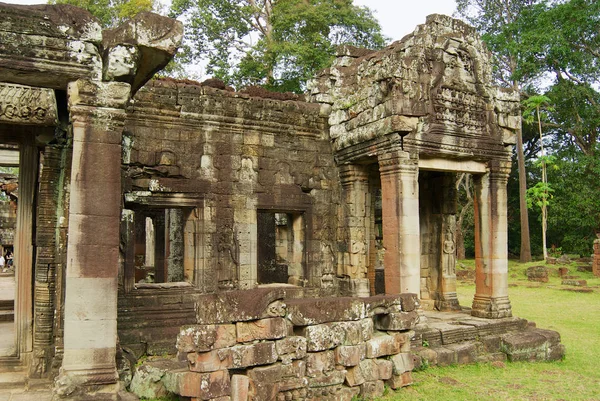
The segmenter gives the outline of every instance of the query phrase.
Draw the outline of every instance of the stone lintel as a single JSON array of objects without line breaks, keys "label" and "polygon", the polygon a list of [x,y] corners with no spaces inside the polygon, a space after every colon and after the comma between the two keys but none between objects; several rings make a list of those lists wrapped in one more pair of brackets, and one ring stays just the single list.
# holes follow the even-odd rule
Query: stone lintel
[{"label": "stone lintel", "polygon": [[57,108],[55,95],[53,89],[33,87],[22,85],[6,83],[0,83],[0,123],[36,125],[49,126],[57,125]]}]

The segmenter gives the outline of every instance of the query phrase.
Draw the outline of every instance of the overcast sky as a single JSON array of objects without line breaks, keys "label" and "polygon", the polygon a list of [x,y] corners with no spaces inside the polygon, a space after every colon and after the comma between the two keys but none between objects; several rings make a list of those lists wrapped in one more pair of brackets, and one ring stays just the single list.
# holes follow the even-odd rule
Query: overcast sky
[{"label": "overcast sky", "polygon": [[399,40],[407,34],[411,33],[417,25],[425,23],[426,16],[432,14],[443,14],[451,16],[454,12],[456,8],[455,0],[354,0],[354,4],[367,6],[375,11],[375,17],[379,20],[383,30],[383,34],[392,39],[392,41]]},{"label": "overcast sky", "polygon": [[[367,6],[375,11],[375,17],[380,21],[384,35],[393,40],[398,40],[407,34],[413,31],[416,26],[425,22],[425,17],[430,14],[441,14],[452,15],[456,7],[455,0],[354,0],[354,4]],[[35,4],[44,3],[47,1],[33,0],[1,0],[7,3],[28,4]]]}]

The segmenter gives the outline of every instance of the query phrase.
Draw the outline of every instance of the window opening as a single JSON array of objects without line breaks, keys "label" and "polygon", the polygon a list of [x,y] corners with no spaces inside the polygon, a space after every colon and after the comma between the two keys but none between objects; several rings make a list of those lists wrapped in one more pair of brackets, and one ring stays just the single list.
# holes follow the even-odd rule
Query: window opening
[{"label": "window opening", "polygon": [[258,284],[282,283],[300,285],[304,276],[304,241],[305,233],[303,216],[301,213],[283,212],[259,211],[257,215],[258,233]]}]

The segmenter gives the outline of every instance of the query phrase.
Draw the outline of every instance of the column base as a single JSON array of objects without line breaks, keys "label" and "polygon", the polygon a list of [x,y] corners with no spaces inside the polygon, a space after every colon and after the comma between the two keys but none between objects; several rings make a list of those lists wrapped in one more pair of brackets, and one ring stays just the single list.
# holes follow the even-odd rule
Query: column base
[{"label": "column base", "polygon": [[435,309],[439,311],[457,311],[461,310],[457,296],[456,292],[448,292],[450,293],[440,294],[435,302]]},{"label": "column base", "polygon": [[118,374],[115,368],[85,369],[86,370],[66,371],[61,368],[59,375],[55,380],[53,392],[53,400],[57,401],[61,400],[84,401],[91,400],[98,401],[118,401],[119,397],[120,385],[118,382]]},{"label": "column base", "polygon": [[500,297],[492,297],[475,295],[472,306],[471,316],[493,319],[512,317],[511,305],[508,296]]},{"label": "column base", "polygon": [[357,297],[370,297],[370,291],[369,280],[365,278],[355,279],[345,277],[339,280],[339,287],[341,296]]}]

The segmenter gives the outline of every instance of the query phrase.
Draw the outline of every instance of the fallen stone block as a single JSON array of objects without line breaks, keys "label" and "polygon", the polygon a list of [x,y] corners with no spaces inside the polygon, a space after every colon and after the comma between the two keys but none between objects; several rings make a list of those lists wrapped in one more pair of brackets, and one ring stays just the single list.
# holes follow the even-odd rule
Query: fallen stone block
[{"label": "fallen stone block", "polygon": [[[393,362],[389,360],[381,359],[375,359],[372,361],[374,361],[377,367],[377,375],[379,380],[386,380],[390,379],[393,373]],[[411,359],[412,361],[412,356]]]},{"label": "fallen stone block", "polygon": [[265,342],[247,345],[238,345],[230,348],[233,362],[233,368],[241,368],[253,366],[270,364],[276,362],[278,358],[275,348],[275,342]]},{"label": "fallen stone block", "polygon": [[381,379],[376,381],[371,381],[363,383],[360,387],[360,396],[365,399],[370,399],[382,396],[384,392],[385,386],[384,388],[384,383]]},{"label": "fallen stone block", "polygon": [[337,364],[347,367],[354,366],[358,365],[365,357],[366,353],[366,344],[362,343],[364,344],[349,346],[338,346],[335,350],[335,360]]},{"label": "fallen stone block", "polygon": [[233,363],[231,349],[226,348],[199,353],[189,353],[187,356],[190,371],[203,373],[221,370],[229,369],[233,367]]},{"label": "fallen stone block", "polygon": [[231,401],[247,401],[249,392],[250,378],[245,375],[237,375],[233,374],[231,378]]},{"label": "fallen stone block", "polygon": [[344,332],[341,330],[334,330],[331,324],[320,324],[318,325],[303,327],[301,335],[307,339],[307,350],[310,352],[322,351],[334,348],[343,343]]},{"label": "fallen stone block", "polygon": [[547,348],[548,348],[546,337],[535,330],[529,330],[521,332],[507,334],[502,337],[501,349],[507,354],[508,360],[512,362],[517,361],[526,361],[545,360]]},{"label": "fallen stone block", "polygon": [[228,370],[222,370],[209,373],[199,373],[186,371],[170,372],[166,375],[164,380],[167,390],[173,393],[186,397],[193,397],[202,400],[209,400],[220,397],[231,395],[231,384]]},{"label": "fallen stone block", "polygon": [[315,377],[334,370],[335,368],[335,355],[334,351],[324,351],[320,352],[308,353],[306,357],[306,372],[307,376],[311,377]]},{"label": "fallen stone block", "polygon": [[166,387],[162,379],[170,371],[187,371],[187,363],[173,360],[159,360],[155,361],[147,361],[137,368],[134,372],[130,386],[130,391],[140,397],[151,399],[166,396],[170,392]]},{"label": "fallen stone block", "polygon": [[339,385],[343,384],[346,377],[347,370],[335,370],[330,372],[320,375],[316,377],[312,377],[308,378],[308,388],[325,387]]},{"label": "fallen stone block", "polygon": [[182,353],[195,352],[201,352],[233,346],[237,343],[236,338],[236,326],[233,324],[221,324],[217,325],[200,325],[186,326],[182,327],[177,338],[177,350]]},{"label": "fallen stone block", "polygon": [[[414,370],[414,360],[412,354],[408,353],[400,353],[391,357],[390,360],[392,362],[393,374],[396,375],[400,375],[405,372]],[[434,351],[431,359],[434,359],[434,363],[428,358],[426,358],[431,366],[437,364],[437,355]],[[430,350],[425,350],[424,353],[426,354],[432,351]]]},{"label": "fallen stone block", "polygon": [[383,356],[393,355],[400,352],[403,345],[398,337],[390,335],[377,334],[372,338],[366,342],[366,358],[375,358]]},{"label": "fallen stone block", "polygon": [[375,321],[375,328],[379,330],[399,331],[403,331],[413,329],[419,320],[419,314],[415,311],[410,312],[404,312],[390,313],[381,315],[377,315]]},{"label": "fallen stone block", "polygon": [[241,343],[254,341],[257,340],[266,340],[282,338],[286,336],[287,330],[285,319],[278,317],[270,318],[247,322],[240,322],[236,323],[237,335],[237,342]]},{"label": "fallen stone block", "polygon": [[395,390],[409,385],[413,383],[412,374],[411,372],[405,372],[405,373],[398,375],[393,375],[391,379],[387,380],[386,383],[389,387]]},{"label": "fallen stone block", "polygon": [[279,358],[284,364],[291,363],[292,360],[302,359],[306,356],[307,352],[307,342],[306,338],[299,336],[291,336],[282,339],[275,342],[276,350]]},{"label": "fallen stone block", "polygon": [[585,280],[581,280],[565,279],[567,280],[562,280],[561,284],[563,285],[579,287],[586,287],[587,285],[587,281]]},{"label": "fallen stone block", "polygon": [[548,270],[546,267],[542,266],[532,266],[527,269],[526,274],[529,281],[532,281],[546,283],[548,282]]}]

